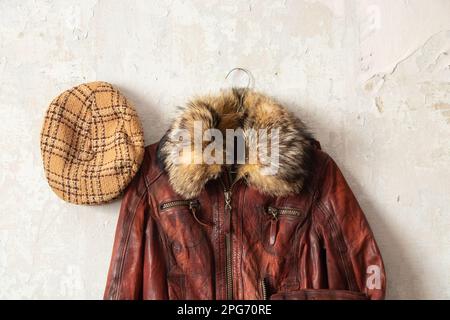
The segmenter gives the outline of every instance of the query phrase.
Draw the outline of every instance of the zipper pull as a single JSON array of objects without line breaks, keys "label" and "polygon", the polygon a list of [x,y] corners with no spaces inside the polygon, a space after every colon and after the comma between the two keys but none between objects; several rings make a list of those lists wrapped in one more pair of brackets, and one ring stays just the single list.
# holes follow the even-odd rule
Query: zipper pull
[{"label": "zipper pull", "polygon": [[230,191],[226,191],[224,192],[225,200],[225,208],[229,211],[231,211],[232,207],[231,202],[231,193]]},{"label": "zipper pull", "polygon": [[212,226],[204,222],[200,219],[197,216],[197,210],[199,206],[199,202],[197,200],[193,200],[189,202],[189,208],[195,220],[201,225],[207,227],[212,227]]},{"label": "zipper pull", "polygon": [[278,220],[279,212],[280,211],[276,208],[272,207],[268,207],[268,214],[271,215],[271,219],[274,220]]},{"label": "zipper pull", "polygon": [[278,220],[279,210],[275,208],[271,207],[268,208],[268,213],[272,216],[271,218],[269,236],[269,245],[273,246],[275,243],[276,238],[277,234],[278,224]]},{"label": "zipper pull", "polygon": [[275,242],[277,234],[278,220],[273,220],[272,218],[270,225],[270,230],[269,243],[272,247],[275,243]]},{"label": "zipper pull", "polygon": [[189,209],[191,210],[195,210],[199,207],[199,203],[198,200],[193,200],[189,201]]}]

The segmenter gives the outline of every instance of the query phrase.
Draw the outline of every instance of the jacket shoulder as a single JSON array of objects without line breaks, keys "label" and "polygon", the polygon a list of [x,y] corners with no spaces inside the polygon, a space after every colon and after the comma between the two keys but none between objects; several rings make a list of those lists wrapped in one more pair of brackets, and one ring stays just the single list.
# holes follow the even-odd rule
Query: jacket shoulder
[{"label": "jacket shoulder", "polygon": [[341,196],[345,194],[350,194],[353,196],[352,192],[340,169],[332,157],[327,153],[319,148],[318,148],[313,151],[312,171],[311,169],[310,183],[308,184],[309,190],[315,200],[323,203],[327,203],[333,201],[333,197],[337,196]]},{"label": "jacket shoulder", "polygon": [[[341,171],[337,164],[334,160],[329,154],[322,150],[319,149],[314,151],[314,163],[313,167],[314,175],[317,180],[318,187],[324,188],[328,183],[332,183],[336,178],[343,178]],[[341,175],[342,177],[337,177]]]},{"label": "jacket shoulder", "polygon": [[312,149],[311,155],[310,176],[310,180],[309,184],[311,189],[317,189],[325,177],[325,172],[330,165],[330,164],[334,162],[330,155],[324,151],[320,147],[316,147]]},{"label": "jacket shoulder", "polygon": [[315,165],[313,183],[313,195],[316,206],[319,210],[324,212],[325,214],[335,216],[339,222],[355,215],[363,215],[358,202],[354,194],[340,169],[331,156],[321,150],[317,150],[315,156]]}]

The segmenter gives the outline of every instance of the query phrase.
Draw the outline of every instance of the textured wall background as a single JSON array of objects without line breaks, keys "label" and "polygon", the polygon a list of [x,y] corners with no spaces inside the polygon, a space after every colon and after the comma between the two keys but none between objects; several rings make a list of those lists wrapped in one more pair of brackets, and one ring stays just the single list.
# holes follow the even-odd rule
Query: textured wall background
[{"label": "textured wall background", "polygon": [[224,77],[232,67],[243,66],[251,70],[256,80],[256,88],[275,96],[309,124],[324,147],[340,165],[367,215],[383,253],[388,273],[389,298],[450,298],[450,1],[387,0],[285,1],[134,1],[86,0],[82,1],[0,0],[0,298],[101,298],[109,262],[119,202],[97,207],[75,206],[63,202],[52,193],[44,178],[39,147],[39,135],[45,109],[53,97],[63,90],[85,81],[104,80],[115,84],[134,101],[144,126],[147,144],[156,142],[167,128],[176,106],[182,104],[189,96],[230,86],[241,79],[225,82]]}]

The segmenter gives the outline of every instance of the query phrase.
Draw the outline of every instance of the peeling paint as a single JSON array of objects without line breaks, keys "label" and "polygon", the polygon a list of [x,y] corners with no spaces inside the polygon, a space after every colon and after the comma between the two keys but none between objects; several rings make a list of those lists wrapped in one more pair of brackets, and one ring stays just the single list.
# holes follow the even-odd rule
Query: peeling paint
[{"label": "peeling paint", "polygon": [[375,103],[379,113],[383,113],[384,109],[384,105],[382,99],[380,97],[376,97],[375,99]]},{"label": "peeling paint", "polygon": [[438,104],[434,104],[433,107],[434,109],[440,111],[442,115],[448,124],[450,124],[450,103],[436,103]]}]

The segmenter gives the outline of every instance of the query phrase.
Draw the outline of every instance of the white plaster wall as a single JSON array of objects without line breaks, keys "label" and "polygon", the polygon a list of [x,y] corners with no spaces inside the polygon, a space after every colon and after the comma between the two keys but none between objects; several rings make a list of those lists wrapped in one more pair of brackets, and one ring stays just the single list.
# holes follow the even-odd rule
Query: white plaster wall
[{"label": "white plaster wall", "polygon": [[224,77],[231,68],[242,65],[254,74],[257,88],[278,98],[309,124],[323,145],[341,167],[367,215],[384,256],[389,281],[388,298],[450,298],[450,0],[392,0],[281,1],[136,1],[88,0],[79,1],[0,0],[0,298],[78,298],[101,299],[109,262],[119,202],[96,207],[76,206],[63,202],[52,193],[44,178],[39,147],[39,135],[44,113],[50,100],[63,90],[85,81],[104,80],[115,84],[134,101],[144,126],[146,142],[153,143],[159,139],[167,127],[176,107],[192,95],[212,91],[235,84],[239,79],[225,82]]}]

